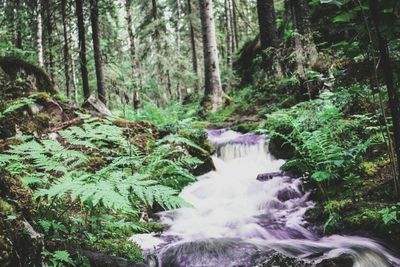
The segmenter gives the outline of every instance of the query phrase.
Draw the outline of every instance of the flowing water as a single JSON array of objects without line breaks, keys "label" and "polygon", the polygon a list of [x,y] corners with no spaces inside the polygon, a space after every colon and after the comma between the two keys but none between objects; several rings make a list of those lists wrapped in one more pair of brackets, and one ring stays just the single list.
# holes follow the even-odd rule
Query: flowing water
[{"label": "flowing water", "polygon": [[168,225],[168,230],[159,237],[148,235],[136,235],[131,238],[140,244],[143,249],[154,249],[158,255],[158,265],[163,266],[227,266],[253,266],[266,260],[276,251],[289,256],[316,263],[328,258],[343,257],[351,258],[355,267],[373,267],[400,266],[400,260],[382,245],[371,239],[354,236],[338,236],[321,237],[308,228],[304,218],[304,213],[315,204],[308,199],[310,193],[304,192],[301,179],[294,179],[278,172],[284,161],[274,159],[267,151],[264,136],[244,135],[228,130],[211,130],[208,137],[215,147],[217,152],[213,159],[216,170],[198,178],[198,181],[182,190],[181,197],[194,206],[161,213],[161,223]]}]

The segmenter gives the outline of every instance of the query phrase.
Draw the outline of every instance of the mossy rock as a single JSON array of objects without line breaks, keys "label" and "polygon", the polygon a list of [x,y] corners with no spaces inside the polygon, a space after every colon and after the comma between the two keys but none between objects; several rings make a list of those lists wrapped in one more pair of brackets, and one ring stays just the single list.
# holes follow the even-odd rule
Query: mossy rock
[{"label": "mossy rock", "polygon": [[91,246],[95,250],[105,254],[131,260],[137,263],[141,263],[144,261],[144,257],[142,253],[141,249],[136,243],[126,240],[122,239],[105,239],[101,240],[98,240],[95,244]]},{"label": "mossy rock", "polygon": [[260,123],[258,122],[246,122],[236,125],[232,126],[231,128],[234,132],[235,131],[245,134],[245,133],[249,133],[255,131],[258,127]]},{"label": "mossy rock", "polygon": [[275,158],[282,159],[289,159],[294,157],[295,153],[295,148],[291,145],[283,138],[280,136],[276,135],[272,135],[269,140],[269,144],[268,145],[269,151]]},{"label": "mossy rock", "polygon": [[[30,86],[25,86],[23,89],[30,91],[43,92],[47,92],[51,94],[57,94],[58,92],[55,88],[55,86],[46,72],[41,68],[33,64],[18,57],[14,56],[9,56],[0,58],[0,66],[7,75],[5,78],[15,80],[20,76],[24,77],[30,82]],[[14,91],[13,94],[18,96],[20,96],[22,92]],[[32,78],[28,76],[34,76]],[[4,75],[0,76],[3,77]]]}]

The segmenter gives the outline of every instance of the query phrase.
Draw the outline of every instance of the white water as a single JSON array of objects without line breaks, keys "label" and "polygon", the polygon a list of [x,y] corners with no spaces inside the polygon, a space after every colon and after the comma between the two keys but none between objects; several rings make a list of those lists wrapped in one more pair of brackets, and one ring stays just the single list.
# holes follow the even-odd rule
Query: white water
[{"label": "white water", "polygon": [[303,193],[301,180],[279,175],[263,182],[256,180],[257,174],[278,172],[284,161],[276,160],[265,150],[265,139],[259,136],[243,135],[230,131],[221,130],[209,132],[210,140],[217,149],[217,154],[213,159],[216,170],[198,178],[197,182],[186,187],[181,193],[181,197],[194,206],[190,208],[183,208],[161,213],[161,223],[168,225],[168,230],[164,232],[161,238],[156,238],[151,235],[133,236],[132,240],[140,244],[143,249],[156,248],[165,240],[170,240],[162,248],[162,252],[175,245],[211,239],[236,238],[298,258],[311,259],[316,262],[326,258],[338,257],[343,254],[351,256],[354,262],[354,267],[381,267],[392,266],[387,262],[400,266],[400,261],[391,255],[383,246],[372,240],[359,237],[332,236],[321,238],[305,228],[304,214],[307,209],[313,206],[313,202],[308,200],[308,193]]}]

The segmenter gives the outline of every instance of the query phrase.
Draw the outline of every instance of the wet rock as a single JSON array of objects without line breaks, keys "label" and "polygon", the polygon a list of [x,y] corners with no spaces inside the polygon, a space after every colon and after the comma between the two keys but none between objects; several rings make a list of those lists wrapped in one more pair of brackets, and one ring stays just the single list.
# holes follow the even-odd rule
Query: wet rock
[{"label": "wet rock", "polygon": [[280,253],[274,253],[267,261],[261,264],[256,266],[257,267],[313,267],[313,265],[305,262],[301,260],[297,260],[297,259],[286,256]]},{"label": "wet rock", "polygon": [[285,173],[279,172],[274,172],[270,173],[266,173],[260,174],[257,176],[257,180],[260,181],[267,181],[273,179],[275,177],[288,177]]},{"label": "wet rock", "polygon": [[213,170],[215,170],[215,167],[211,157],[208,157],[204,159],[202,164],[196,167],[193,171],[193,175],[198,176],[205,174]]},{"label": "wet rock", "polygon": [[330,259],[326,259],[315,265],[315,267],[352,267],[353,265],[353,261],[351,257],[347,255],[346,255],[339,256],[341,257]]},{"label": "wet rock", "polygon": [[303,195],[299,193],[299,192],[292,188],[288,187],[283,189],[279,191],[278,190],[277,197],[280,201],[284,202],[291,199],[295,199],[300,197]]},{"label": "wet rock", "polygon": [[160,260],[161,262],[161,266],[178,267],[195,266],[222,266],[226,267],[235,266],[254,266],[263,262],[272,254],[272,250],[266,250],[255,245],[238,239],[228,238],[222,238],[220,239],[211,239],[182,243],[170,247],[161,252]]}]

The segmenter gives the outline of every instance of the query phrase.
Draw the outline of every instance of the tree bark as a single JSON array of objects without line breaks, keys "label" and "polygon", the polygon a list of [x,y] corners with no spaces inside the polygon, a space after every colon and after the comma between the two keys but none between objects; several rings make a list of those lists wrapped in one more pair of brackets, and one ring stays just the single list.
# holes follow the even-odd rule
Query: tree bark
[{"label": "tree bark", "polygon": [[44,68],[44,59],[43,42],[43,38],[42,13],[42,7],[41,0],[36,0],[36,26],[37,30],[36,35],[37,33],[36,40],[37,46],[38,60],[39,66],[42,68]]},{"label": "tree bark", "polygon": [[[397,159],[398,173],[400,173],[400,103],[398,94],[394,85],[393,69],[392,69],[387,42],[381,34],[380,29],[380,23],[379,4],[378,0],[369,0],[369,5],[370,9],[371,17],[375,30],[376,39],[380,54],[380,58],[379,65],[383,73],[383,77],[387,88],[389,100],[389,104],[392,117],[393,125],[393,132],[394,138],[395,152]],[[396,190],[398,190],[398,182],[400,181],[400,177],[395,177],[396,184]]]},{"label": "tree bark", "polygon": [[22,14],[21,15],[22,10],[21,5],[21,0],[15,0],[15,13],[16,13],[14,17],[16,18],[16,34],[15,47],[19,49],[23,49],[23,45],[22,28],[22,22],[21,18]]},{"label": "tree bark", "polygon": [[54,83],[55,79],[54,74],[54,65],[53,44],[53,16],[52,12],[53,10],[52,3],[53,5],[52,0],[45,0],[45,6],[44,4],[45,13],[46,29],[47,49],[47,54],[48,58],[47,63],[47,72],[48,72],[53,83]]},{"label": "tree bark", "polygon": [[214,112],[223,105],[223,93],[220,76],[219,62],[217,48],[215,25],[214,21],[213,12],[213,0],[199,0],[200,12],[201,19],[202,25],[203,39],[204,61],[205,83],[205,92],[203,100],[203,108],[212,112]]},{"label": "tree bark", "polygon": [[66,8],[66,0],[62,0],[61,3],[61,11],[63,28],[63,32],[64,44],[63,48],[64,56],[64,68],[65,78],[66,94],[69,99],[70,95],[71,82],[70,73],[70,54],[69,47],[68,30]]},{"label": "tree bark", "polygon": [[132,95],[132,102],[134,110],[138,111],[140,108],[141,101],[139,91],[136,84],[136,81],[138,77],[137,73],[138,71],[137,61],[136,57],[135,36],[135,32],[133,26],[131,11],[131,8],[132,0],[125,0],[125,7],[126,15],[127,27],[129,39],[130,48],[131,70],[131,78],[133,82]]},{"label": "tree bark", "polygon": [[261,46],[263,50],[270,47],[277,47],[278,43],[277,30],[275,19],[275,15],[274,0],[257,0],[257,6],[259,26]]},{"label": "tree bark", "polygon": [[200,91],[200,83],[199,76],[198,63],[197,54],[196,41],[194,28],[193,23],[193,19],[192,15],[193,15],[191,3],[191,0],[187,0],[188,8],[188,13],[190,17],[190,33],[192,56],[192,62],[193,72],[195,73],[196,77],[195,88],[197,93],[201,92]]},{"label": "tree bark", "polygon": [[97,88],[99,100],[106,104],[107,104],[106,92],[105,91],[104,81],[103,64],[101,52],[100,41],[99,13],[98,0],[90,0],[90,7],[91,5],[90,14],[92,30],[92,35],[94,54],[95,68],[96,72],[97,84]]},{"label": "tree bark", "polygon": [[83,92],[85,100],[90,97],[90,93],[89,82],[87,66],[86,51],[86,46],[85,27],[84,23],[83,6],[83,0],[76,0],[76,9],[78,25],[79,48],[79,56],[81,72],[82,80]]},{"label": "tree bark", "polygon": [[184,98],[184,93],[182,89],[180,81],[181,79],[182,68],[181,59],[181,35],[180,31],[181,9],[181,4],[180,0],[175,0],[176,2],[176,11],[177,9],[176,15],[177,19],[176,26],[176,36],[177,48],[178,68],[178,72],[177,87],[178,99],[179,103],[182,103]]},{"label": "tree bark", "polygon": [[236,8],[236,4],[235,0],[231,0],[232,6],[232,12],[233,28],[235,45],[234,46],[234,51],[238,49],[239,47],[239,38],[238,25],[238,21]]},{"label": "tree bark", "polygon": [[227,66],[228,70],[231,70],[232,68],[232,63],[233,43],[233,36],[231,12],[231,4],[230,0],[225,0],[225,16],[226,22],[225,20],[226,25],[227,37],[226,43],[227,41],[227,52],[226,56],[227,62]]},{"label": "tree bark", "polygon": [[293,24],[296,32],[294,38],[295,46],[295,50],[297,66],[297,71],[301,76],[305,76],[305,69],[315,64],[318,58],[318,53],[313,39],[310,20],[310,13],[308,4],[308,0],[290,0],[289,5],[291,11],[292,19]]}]

